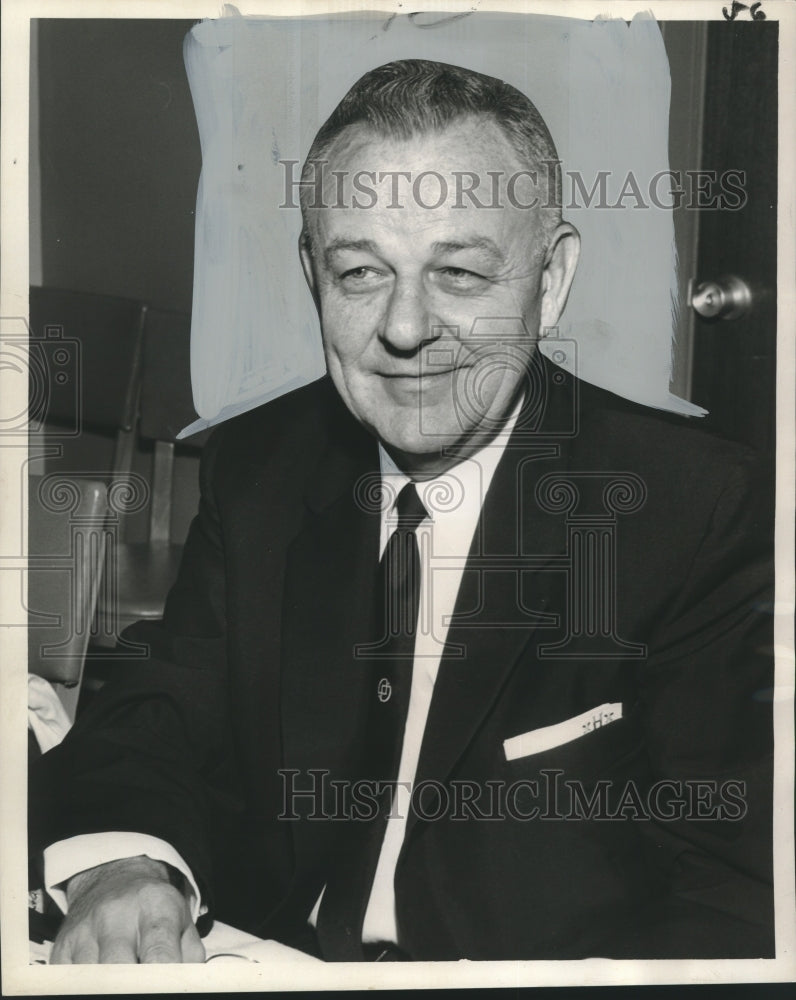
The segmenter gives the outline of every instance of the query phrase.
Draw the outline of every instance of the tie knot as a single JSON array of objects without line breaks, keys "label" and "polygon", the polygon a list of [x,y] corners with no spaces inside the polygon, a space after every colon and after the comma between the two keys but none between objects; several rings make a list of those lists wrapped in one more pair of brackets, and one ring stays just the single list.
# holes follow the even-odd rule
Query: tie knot
[{"label": "tie knot", "polygon": [[397,531],[415,530],[427,516],[427,512],[418,495],[414,482],[409,482],[402,489],[396,501],[396,509],[398,516]]}]

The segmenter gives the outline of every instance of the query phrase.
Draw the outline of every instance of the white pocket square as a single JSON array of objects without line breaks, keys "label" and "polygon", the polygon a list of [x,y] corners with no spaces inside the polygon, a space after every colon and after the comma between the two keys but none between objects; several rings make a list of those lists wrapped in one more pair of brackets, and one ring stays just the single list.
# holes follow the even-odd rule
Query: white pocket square
[{"label": "white pocket square", "polygon": [[545,751],[570,742],[592,731],[622,718],[622,703],[606,703],[600,706],[574,717],[550,726],[533,730],[505,740],[503,744],[506,760],[510,761]]}]

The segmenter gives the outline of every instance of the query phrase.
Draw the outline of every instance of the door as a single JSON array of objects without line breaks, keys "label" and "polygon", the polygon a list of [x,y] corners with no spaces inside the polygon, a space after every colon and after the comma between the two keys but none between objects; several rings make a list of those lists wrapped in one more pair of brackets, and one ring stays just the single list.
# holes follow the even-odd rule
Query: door
[{"label": "door", "polygon": [[692,287],[733,274],[745,282],[751,293],[751,308],[738,318],[707,317],[687,306],[681,310],[678,350],[674,367],[673,388],[710,411],[704,428],[748,444],[766,456],[773,475],[775,432],[776,347],[776,267],[778,23],[767,20],[739,19],[732,21],[666,23],[663,31],[672,69],[671,167],[714,172],[719,192],[731,189],[735,192],[726,202],[729,207],[710,205],[711,198],[702,199],[709,207],[695,208],[688,205],[689,193],[675,220],[683,280],[692,280]]},{"label": "door", "polygon": [[770,457],[772,468],[775,442],[777,133],[778,24],[772,21],[714,22],[708,29],[702,153],[703,163],[719,170],[744,171],[746,203],[737,210],[700,212],[697,276],[701,280],[731,273],[742,278],[752,291],[752,306],[747,314],[731,321],[694,316],[692,398],[710,410],[708,425],[729,437],[748,443]]}]

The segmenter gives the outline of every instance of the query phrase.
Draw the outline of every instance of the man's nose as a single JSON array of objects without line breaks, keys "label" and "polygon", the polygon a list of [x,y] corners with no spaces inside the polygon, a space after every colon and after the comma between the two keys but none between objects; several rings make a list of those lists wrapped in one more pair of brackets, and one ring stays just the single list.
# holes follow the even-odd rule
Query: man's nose
[{"label": "man's nose", "polygon": [[383,320],[380,335],[383,342],[392,349],[404,353],[415,351],[426,342],[433,340],[438,336],[433,330],[430,312],[427,306],[423,289],[409,282],[398,282],[391,294]]}]

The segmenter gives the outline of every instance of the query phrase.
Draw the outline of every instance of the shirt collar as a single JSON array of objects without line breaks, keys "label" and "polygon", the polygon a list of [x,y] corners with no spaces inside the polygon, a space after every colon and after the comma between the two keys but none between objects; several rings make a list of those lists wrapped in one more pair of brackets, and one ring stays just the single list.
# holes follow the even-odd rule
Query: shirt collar
[{"label": "shirt collar", "polygon": [[[434,526],[435,535],[440,531],[456,533],[463,537],[472,535],[495,471],[518,419],[523,404],[520,400],[499,432],[487,445],[436,477],[416,483],[418,494],[425,507]],[[379,447],[380,468],[383,488],[381,492],[381,551],[383,551],[397,521],[393,510],[398,495],[411,478],[399,468],[380,442]]]}]

